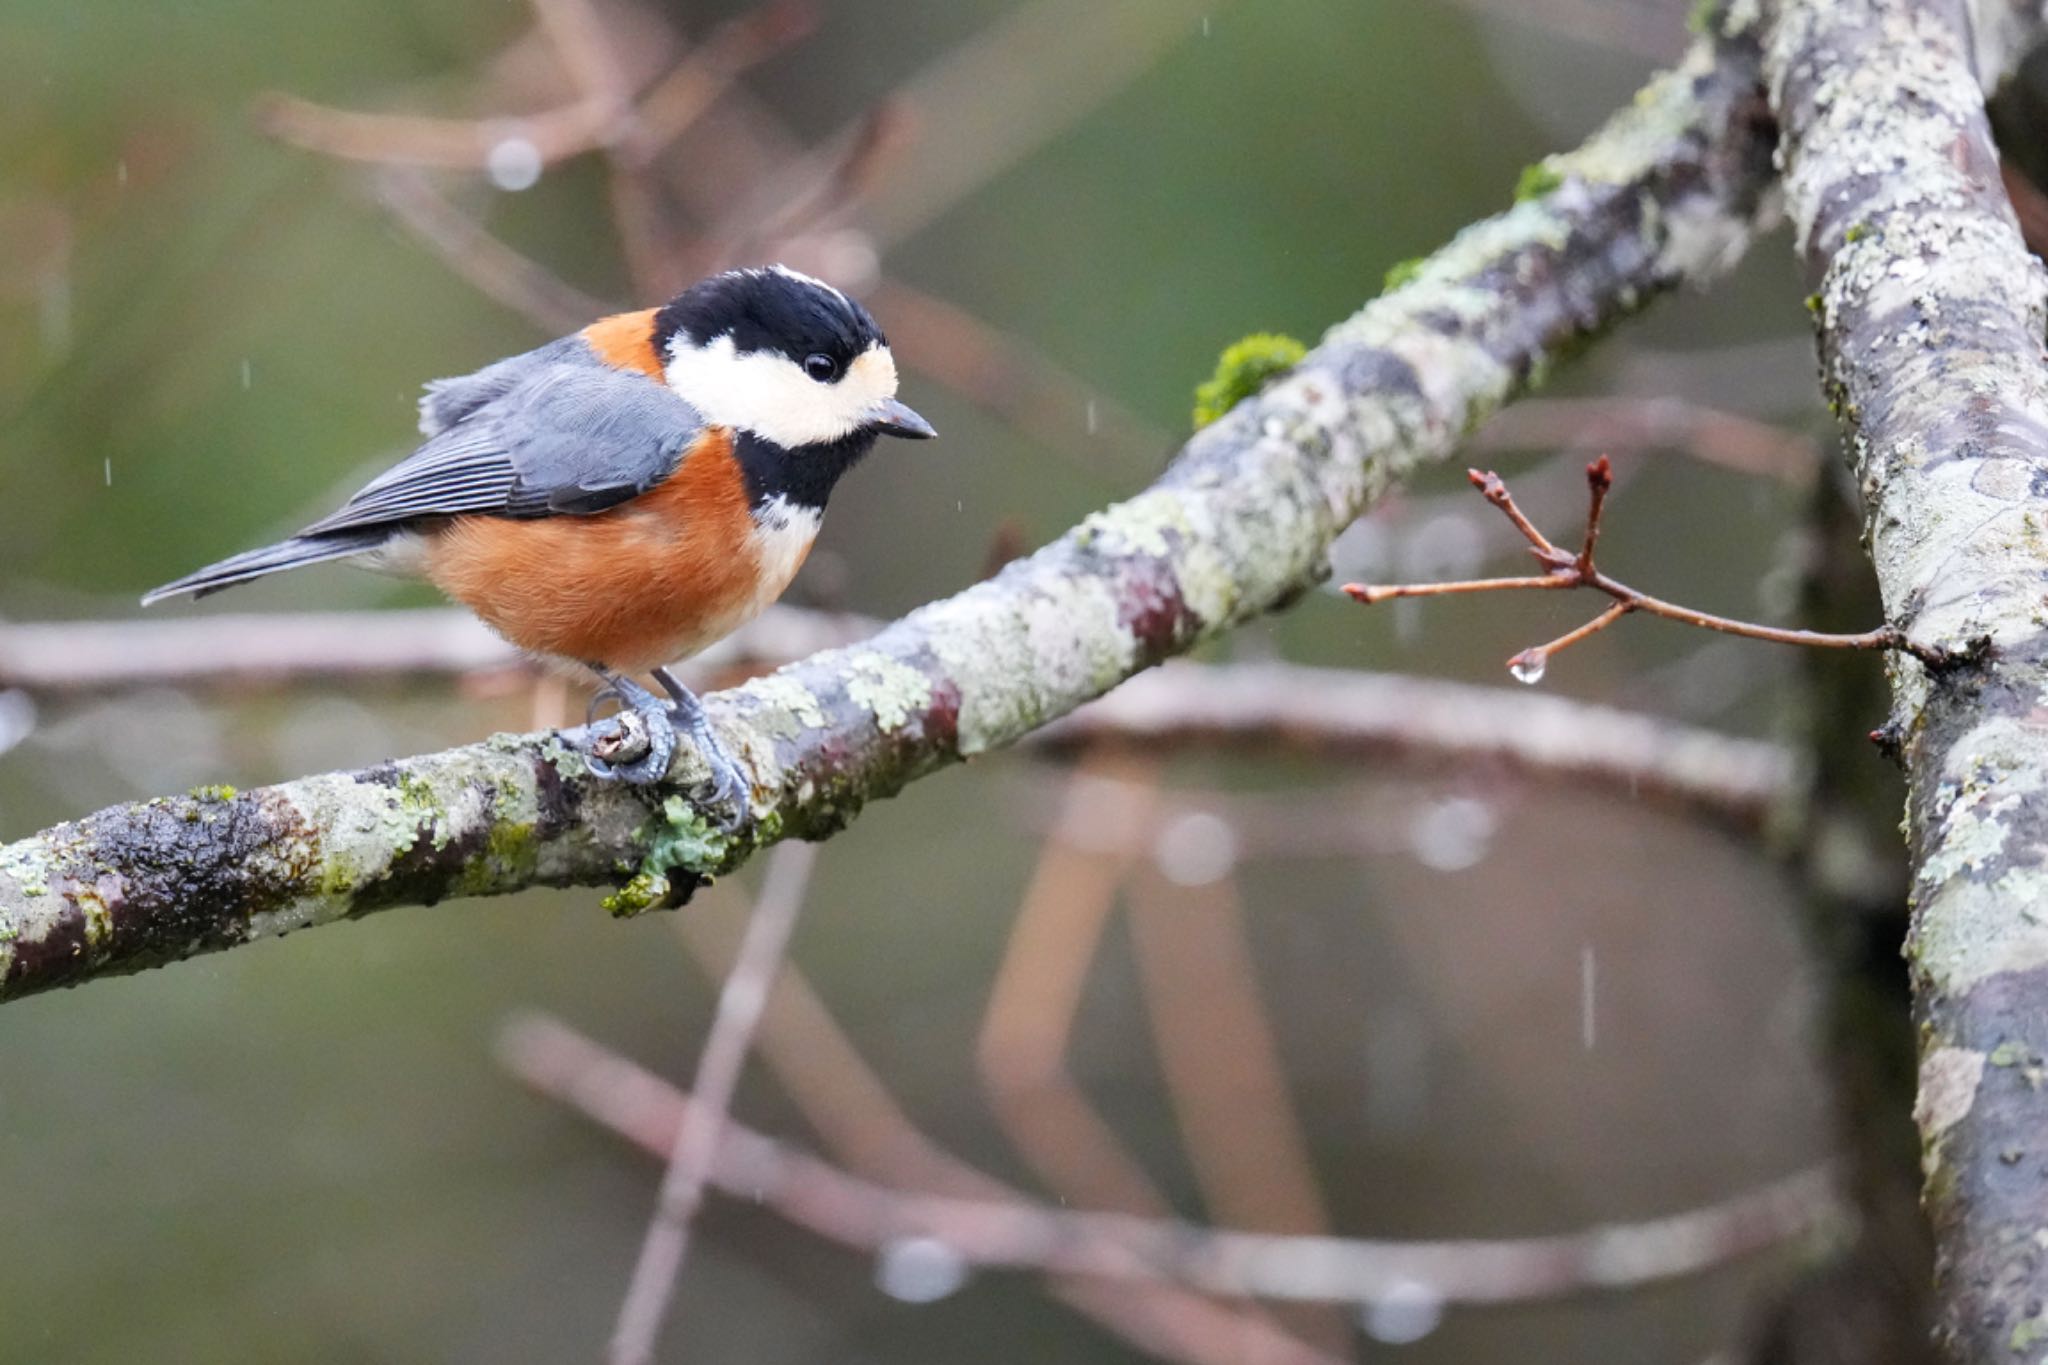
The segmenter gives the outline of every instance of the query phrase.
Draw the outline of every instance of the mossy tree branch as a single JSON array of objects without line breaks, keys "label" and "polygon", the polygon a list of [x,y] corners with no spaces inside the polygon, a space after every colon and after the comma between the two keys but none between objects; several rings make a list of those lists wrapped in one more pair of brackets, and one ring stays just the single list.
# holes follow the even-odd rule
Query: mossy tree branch
[{"label": "mossy tree branch", "polygon": [[[1547,159],[1545,191],[1463,232],[1392,291],[1331,330],[1292,373],[1195,436],[1151,489],[1103,511],[992,580],[906,616],[861,645],[822,653],[706,700],[714,725],[751,775],[758,827],[735,837],[716,832],[680,794],[647,794],[594,782],[559,735],[526,735],[244,793],[212,792],[113,808],[0,849],[0,999],[393,906],[549,885],[623,885],[610,904],[625,911],[658,903],[695,877],[729,871],[769,841],[834,833],[867,803],[943,766],[1010,744],[1146,668],[1256,615],[1286,606],[1325,573],[1327,545],[1346,524],[1417,465],[1447,456],[1464,433],[1574,347],[1666,289],[1711,277],[1741,254],[1770,183],[1770,137],[1754,41],[1740,35],[1703,43],[1576,152]],[[671,775],[677,793],[701,774],[687,752]]]},{"label": "mossy tree branch", "polygon": [[1901,740],[1907,772],[1913,921],[1909,944],[1920,1037],[1918,1106],[1925,1205],[1934,1226],[1944,1341],[1957,1360],[2035,1359],[2048,1334],[2047,1090],[2041,1086],[2048,970],[2048,729],[2040,720],[2048,686],[2048,488],[2048,370],[2041,343],[2048,316],[2048,276],[2026,250],[2003,188],[1981,94],[2003,64],[1989,50],[2036,31],[2041,5],[2002,0],[1780,0],[1767,14],[1767,72],[1783,130],[1786,195],[1801,251],[1814,278],[1824,378],[1847,435],[1887,618],[1917,639],[1954,648],[1989,640],[1976,664],[1938,671],[1895,657],[1891,734]]}]

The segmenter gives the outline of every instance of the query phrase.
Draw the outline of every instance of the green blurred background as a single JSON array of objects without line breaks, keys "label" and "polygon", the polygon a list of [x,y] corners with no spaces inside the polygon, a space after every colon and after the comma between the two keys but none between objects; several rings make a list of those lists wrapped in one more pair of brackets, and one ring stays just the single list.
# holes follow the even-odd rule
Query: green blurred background
[{"label": "green blurred background", "polygon": [[[719,158],[747,128],[812,145],[988,36],[1039,25],[1005,60],[1024,95],[992,134],[962,107],[910,108],[914,131],[848,229],[875,231],[886,276],[951,302],[1122,404],[1135,418],[1112,432],[1076,404],[1025,430],[912,366],[904,392],[946,439],[878,457],[845,487],[794,598],[888,616],[974,580],[1005,522],[1035,544],[1149,477],[1185,430],[1192,389],[1227,341],[1258,328],[1314,336],[1378,290],[1383,271],[1505,203],[1524,164],[1578,140],[1684,42],[1682,3],[1457,4],[1429,0],[1035,3],[1006,0],[841,0],[807,39],[763,64],[679,149],[739,203],[749,178]],[[654,1164],[509,1080],[491,1061],[493,1031],[512,1010],[540,1008],[685,1081],[714,996],[664,916],[612,924],[583,892],[407,910],[5,1008],[0,1044],[0,1361],[436,1362],[598,1359],[653,1199]],[[533,11],[514,0],[285,5],[248,0],[0,0],[0,618],[124,618],[148,586],[290,529],[409,446],[417,384],[539,343],[547,333],[481,295],[393,223],[365,170],[265,139],[250,111],[267,90],[349,107],[487,114],[476,79],[533,84]],[[1175,787],[1327,795],[1357,839],[1316,856],[1248,856],[1241,877],[1249,937],[1333,1229],[1356,1236],[1513,1236],[1651,1216],[1725,1197],[1819,1156],[1822,1129],[1790,894],[1753,849],[1652,810],[1483,779],[1190,757],[1170,766]],[[1002,756],[921,784],[826,847],[794,955],[866,1058],[930,1137],[993,1173],[1032,1187],[977,1083],[973,1039],[1049,814],[1043,769]],[[35,697],[35,729],[0,760],[0,838],[116,801],[218,781],[250,785],[527,726],[527,691],[409,684]],[[873,1264],[743,1204],[713,1202],[662,1358],[703,1362],[1143,1360],[1019,1275],[985,1274],[939,1304],[907,1305],[876,1290]],[[1683,396],[1817,434],[1797,272],[1775,238],[1714,296],[1670,301],[1558,377],[1554,391]],[[1634,454],[1602,554],[1619,574],[1710,609],[1764,616],[1784,609],[1781,539],[1802,495],[1655,450]],[[1780,1256],[1645,1292],[1450,1316],[1417,1344],[1354,1340],[1361,1359],[1696,1362],[1734,1351]],[[1322,595],[1217,651],[1500,681],[1504,657],[1581,619],[1580,603],[1479,599],[1372,613]],[[1785,712],[1783,656],[1639,621],[1560,660],[1544,685],[1763,735]],[[1186,1216],[1206,1216],[1146,1029],[1129,939],[1112,922],[1076,1024],[1070,1070]],[[598,158],[583,157],[513,194],[459,174],[435,182],[494,232],[592,295],[635,301]],[[1346,540],[1346,563],[1384,578],[1512,564],[1483,509],[1419,496]],[[424,604],[419,589],[323,568],[239,591],[233,610]],[[737,7],[666,2],[618,19],[628,32],[703,35]],[[769,1132],[817,1146],[774,1082],[753,1076],[738,1113]],[[1446,806],[1468,818],[1466,855],[1418,847],[1413,817]],[[1581,1038],[1585,963],[1598,960],[1597,1038]],[[1569,486],[1544,506],[1568,531],[1580,510]]]}]

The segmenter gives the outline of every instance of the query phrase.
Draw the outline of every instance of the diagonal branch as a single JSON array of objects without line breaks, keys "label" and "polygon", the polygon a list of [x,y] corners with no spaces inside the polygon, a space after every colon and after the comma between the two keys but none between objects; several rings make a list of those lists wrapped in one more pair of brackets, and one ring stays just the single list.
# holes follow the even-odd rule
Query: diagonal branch
[{"label": "diagonal branch", "polygon": [[610,1350],[615,1365],[649,1365],[688,1249],[691,1227],[729,1122],[728,1112],[764,1009],[806,895],[816,855],[814,846],[791,842],[770,856],[768,876],[752,913],[738,959],[725,982],[697,1070],[695,1103],[676,1130],[658,1200],[620,1315]]},{"label": "diagonal branch", "polygon": [[2048,500],[2038,474],[2048,463],[2048,367],[2042,359],[2048,276],[2026,250],[2002,187],[1981,91],[2000,74],[1986,50],[2039,23],[2041,5],[2010,0],[1783,0],[1767,12],[1767,67],[1785,136],[1786,193],[1797,245],[1813,278],[1823,373],[1863,495],[1867,538],[1888,616],[1917,638],[1952,647],[1988,637],[1989,651],[1971,668],[1930,671],[1900,661],[1893,669],[1895,735],[1906,763],[1913,916],[1910,945],[1921,1048],[1918,1107],[1927,1208],[1936,1234],[1945,1335],[1957,1360],[2030,1358],[2048,1331],[2048,1247],[2033,1231],[2048,1224],[2048,1184],[2040,1175],[2040,1135],[2048,1129],[2048,1091],[2040,1086],[2048,973],[2048,743],[2040,701],[2048,692],[2048,635],[2042,615]]},{"label": "diagonal branch", "polygon": [[[1151,489],[1103,511],[994,578],[902,618],[862,645],[826,652],[706,700],[712,723],[749,772],[759,824],[740,835],[719,833],[681,797],[596,783],[558,735],[505,736],[484,744],[235,795],[219,791],[114,808],[0,849],[0,996],[14,996],[397,905],[547,885],[626,884],[607,904],[624,913],[660,904],[696,877],[729,871],[771,841],[836,833],[866,804],[946,765],[1008,745],[1165,658],[1300,597],[1324,572],[1329,543],[1360,511],[1422,463],[1446,458],[1464,432],[1524,387],[1549,359],[1663,291],[1714,276],[1746,246],[1769,181],[1769,122],[1762,116],[1754,45],[1740,39],[1700,46],[1576,152],[1548,160],[1549,191],[1464,231],[1402,286],[1331,330],[1292,374],[1194,437]],[[670,773],[676,792],[706,776],[693,750]]]}]

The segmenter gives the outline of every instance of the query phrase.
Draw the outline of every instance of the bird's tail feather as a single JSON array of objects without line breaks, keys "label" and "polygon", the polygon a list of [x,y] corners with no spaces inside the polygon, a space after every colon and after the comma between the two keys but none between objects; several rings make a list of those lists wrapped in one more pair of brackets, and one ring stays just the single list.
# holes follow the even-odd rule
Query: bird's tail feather
[{"label": "bird's tail feather", "polygon": [[199,597],[284,570],[362,554],[381,548],[392,535],[392,528],[379,526],[312,536],[302,536],[230,557],[150,591],[141,599],[144,606],[184,593]]}]

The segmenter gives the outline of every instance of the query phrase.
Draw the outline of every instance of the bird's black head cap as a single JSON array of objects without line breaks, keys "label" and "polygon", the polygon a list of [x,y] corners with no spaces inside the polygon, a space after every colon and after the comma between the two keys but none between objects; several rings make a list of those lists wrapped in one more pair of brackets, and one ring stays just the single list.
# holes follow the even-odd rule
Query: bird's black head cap
[{"label": "bird's black head cap", "polygon": [[782,266],[731,270],[699,281],[664,307],[656,318],[656,345],[665,355],[676,337],[700,346],[728,335],[736,352],[777,352],[801,366],[809,356],[830,356],[842,370],[869,347],[887,342],[867,309],[828,284]]}]

